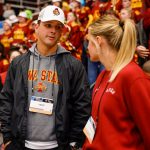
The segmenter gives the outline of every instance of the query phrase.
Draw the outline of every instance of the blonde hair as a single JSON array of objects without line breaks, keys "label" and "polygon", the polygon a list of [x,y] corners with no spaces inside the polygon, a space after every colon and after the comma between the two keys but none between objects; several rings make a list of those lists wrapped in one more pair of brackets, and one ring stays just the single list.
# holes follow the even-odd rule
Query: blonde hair
[{"label": "blonde hair", "polygon": [[124,22],[122,22],[117,18],[113,15],[105,15],[90,25],[90,34],[91,34],[96,37],[97,36],[104,36],[110,46],[111,47],[117,51],[117,55],[115,61],[113,65],[111,77],[110,76],[109,82],[112,82],[120,71],[123,68],[133,59],[135,51],[136,45],[136,30],[135,25],[132,20],[128,19],[124,20]]}]

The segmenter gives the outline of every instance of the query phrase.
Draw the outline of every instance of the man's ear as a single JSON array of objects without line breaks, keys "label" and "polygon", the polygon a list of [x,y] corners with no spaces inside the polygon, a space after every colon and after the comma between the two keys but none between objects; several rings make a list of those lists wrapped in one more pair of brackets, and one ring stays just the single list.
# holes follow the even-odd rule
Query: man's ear
[{"label": "man's ear", "polygon": [[36,24],[34,30],[35,28],[35,32],[37,35],[38,32],[38,28],[40,24]]},{"label": "man's ear", "polygon": [[35,26],[35,31],[39,26],[38,22]]}]

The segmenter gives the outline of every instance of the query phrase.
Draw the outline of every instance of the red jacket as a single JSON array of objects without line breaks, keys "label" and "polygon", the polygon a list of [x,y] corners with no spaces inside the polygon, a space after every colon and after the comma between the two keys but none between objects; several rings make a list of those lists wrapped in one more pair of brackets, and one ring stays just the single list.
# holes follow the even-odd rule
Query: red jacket
[{"label": "red jacket", "polygon": [[13,34],[12,30],[10,30],[8,31],[6,33],[6,31],[1,35],[0,36],[0,41],[3,45],[5,49],[4,50],[4,54],[7,58],[8,57],[11,45],[12,45],[13,40],[12,36],[13,38]]},{"label": "red jacket", "polygon": [[[110,72],[104,71],[100,74],[98,78],[93,92],[93,96],[92,115],[95,121],[98,116],[97,126],[95,136],[91,145],[87,139],[83,147],[83,150],[150,150],[150,121],[149,117],[150,113],[150,78],[144,74],[140,67],[133,62],[131,62],[123,69],[119,73],[114,81],[110,83],[107,82],[109,78]],[[100,88],[95,94],[95,91],[99,86]],[[99,105],[99,111],[97,110]]]},{"label": "red jacket", "polygon": [[16,24],[13,28],[13,44],[22,44],[26,42],[27,38],[28,34],[29,36],[30,31],[28,22],[22,25],[20,24]]}]

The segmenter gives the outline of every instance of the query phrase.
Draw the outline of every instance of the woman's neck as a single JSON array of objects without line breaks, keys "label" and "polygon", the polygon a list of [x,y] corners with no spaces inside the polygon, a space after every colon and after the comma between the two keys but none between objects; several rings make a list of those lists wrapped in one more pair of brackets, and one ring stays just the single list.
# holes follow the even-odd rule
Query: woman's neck
[{"label": "woman's neck", "polygon": [[115,63],[116,55],[117,57],[117,52],[114,50],[109,50],[109,52],[107,56],[103,57],[103,59],[101,61],[103,65],[104,65],[106,70],[111,71],[112,71],[114,63]]}]

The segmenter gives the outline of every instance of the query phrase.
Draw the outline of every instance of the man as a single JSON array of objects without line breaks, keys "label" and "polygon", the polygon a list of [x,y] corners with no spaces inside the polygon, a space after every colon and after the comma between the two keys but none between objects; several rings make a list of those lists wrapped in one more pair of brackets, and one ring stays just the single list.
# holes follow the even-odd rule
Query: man
[{"label": "man", "polygon": [[146,7],[147,7],[144,13],[143,14],[143,19],[137,24],[138,38],[138,45],[136,49],[136,51],[139,57],[138,58],[138,62],[140,66],[144,66],[143,65],[146,61],[150,60],[150,2],[146,0],[145,3]]},{"label": "man", "polygon": [[24,44],[26,42],[27,38],[30,33],[29,25],[31,22],[30,18],[29,20],[28,17],[28,16],[26,12],[24,11],[23,11],[19,13],[18,16],[18,23],[14,25],[13,26],[13,45],[22,44]]},{"label": "man", "polygon": [[34,149],[45,150],[45,149],[52,150],[64,150],[79,149],[84,141],[83,128],[85,125],[90,113],[91,107],[89,86],[87,80],[86,73],[82,64],[71,55],[71,54],[58,44],[64,24],[65,19],[63,11],[59,7],[53,6],[47,6],[39,13],[38,22],[35,28],[35,31],[37,35],[37,43],[32,46],[27,53],[17,58],[11,63],[4,87],[0,96],[0,118],[2,122],[2,131],[4,139],[5,150],[30,150]]}]

